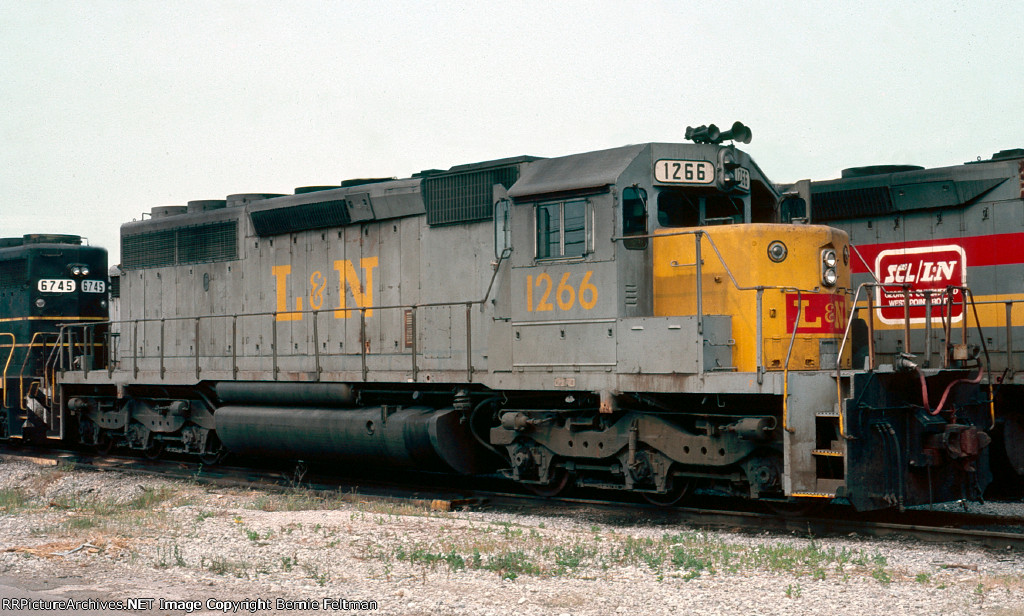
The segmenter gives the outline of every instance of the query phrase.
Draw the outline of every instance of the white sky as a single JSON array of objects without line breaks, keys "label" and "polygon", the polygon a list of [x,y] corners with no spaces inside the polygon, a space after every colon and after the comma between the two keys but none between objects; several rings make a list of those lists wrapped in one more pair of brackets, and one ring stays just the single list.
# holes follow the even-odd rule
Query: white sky
[{"label": "white sky", "polygon": [[99,1],[0,0],[0,237],[44,232],[80,234],[111,251],[111,264],[119,261],[118,227],[153,207],[247,192],[290,192],[297,186],[332,184],[354,177],[408,176],[420,170],[524,154],[555,156],[648,141],[682,141],[686,126],[713,123],[724,129],[739,119],[753,129],[754,141],[745,148],[774,182],[831,178],[847,167],[881,163],[956,164],[1024,144],[1024,72],[1020,44],[1024,2],[865,1],[848,3],[695,1],[467,2],[147,0]]}]

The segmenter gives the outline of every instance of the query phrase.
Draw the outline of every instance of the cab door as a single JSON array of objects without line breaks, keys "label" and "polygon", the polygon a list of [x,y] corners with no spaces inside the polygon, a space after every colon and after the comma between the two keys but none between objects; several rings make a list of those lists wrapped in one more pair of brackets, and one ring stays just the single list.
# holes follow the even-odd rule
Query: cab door
[{"label": "cab door", "polygon": [[516,202],[513,208],[513,238],[516,243],[510,281],[512,352],[512,366],[514,370],[576,373],[582,371],[606,371],[615,369],[616,272],[613,259],[614,251],[609,225],[615,199],[610,191],[594,194]]}]

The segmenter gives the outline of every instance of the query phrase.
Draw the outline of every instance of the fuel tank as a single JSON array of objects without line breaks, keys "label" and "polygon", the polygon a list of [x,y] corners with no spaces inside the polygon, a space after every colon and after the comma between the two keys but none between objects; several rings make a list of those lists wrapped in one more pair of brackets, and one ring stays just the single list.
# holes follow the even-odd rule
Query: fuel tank
[{"label": "fuel tank", "polygon": [[453,470],[467,474],[486,471],[486,452],[470,432],[469,424],[455,408],[403,407],[380,406],[355,409],[233,405],[218,408],[215,415],[217,433],[228,450],[237,454],[385,467],[414,468],[421,470]]},{"label": "fuel tank", "polygon": [[217,396],[221,403],[227,405],[244,405],[302,407],[320,407],[327,408],[356,406],[356,397],[350,385],[339,383],[286,383],[225,381],[216,385]]}]

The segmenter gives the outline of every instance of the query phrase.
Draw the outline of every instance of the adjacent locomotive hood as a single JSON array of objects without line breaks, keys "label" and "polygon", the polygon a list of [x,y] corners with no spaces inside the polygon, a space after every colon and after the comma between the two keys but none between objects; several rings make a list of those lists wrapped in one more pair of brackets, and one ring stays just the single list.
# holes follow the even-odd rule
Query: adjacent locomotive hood
[{"label": "adjacent locomotive hood", "polygon": [[1016,175],[1020,164],[1017,160],[993,160],[961,166],[928,169],[912,166],[880,165],[847,169],[842,172],[843,178],[813,182],[811,187],[813,218],[817,223],[863,216],[887,216],[909,211],[964,207],[981,199],[1001,186],[1005,186],[1005,199],[1014,198],[1020,187],[1007,180]]}]

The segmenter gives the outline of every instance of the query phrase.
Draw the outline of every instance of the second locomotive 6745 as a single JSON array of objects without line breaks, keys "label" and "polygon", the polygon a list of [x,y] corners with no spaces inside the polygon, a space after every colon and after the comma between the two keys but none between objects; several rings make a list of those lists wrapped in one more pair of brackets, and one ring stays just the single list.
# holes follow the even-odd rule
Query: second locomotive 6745
[{"label": "second locomotive 6745", "polygon": [[[60,371],[60,396],[53,403],[61,416],[77,422],[82,442],[104,446],[124,445],[156,456],[163,450],[195,453],[212,462],[225,452],[330,461],[340,466],[442,468],[471,473],[499,472],[544,494],[574,484],[640,492],[654,501],[672,501],[694,486],[774,501],[839,498],[866,509],[976,496],[988,482],[984,397],[967,379],[973,365],[907,372],[893,365],[869,371],[850,363],[850,256],[847,233],[824,226],[777,223],[778,193],[749,156],[708,129],[694,131],[697,143],[635,145],[550,159],[520,157],[423,172],[409,179],[359,180],[295,191],[294,195],[245,194],[154,209],[151,218],[122,225],[119,319],[110,326],[108,362],[67,362]],[[742,125],[729,136],[742,141]]]}]

